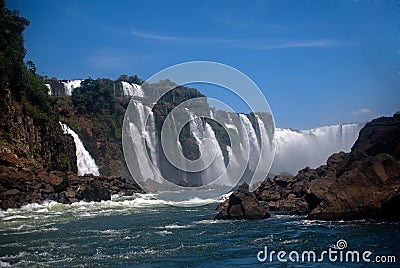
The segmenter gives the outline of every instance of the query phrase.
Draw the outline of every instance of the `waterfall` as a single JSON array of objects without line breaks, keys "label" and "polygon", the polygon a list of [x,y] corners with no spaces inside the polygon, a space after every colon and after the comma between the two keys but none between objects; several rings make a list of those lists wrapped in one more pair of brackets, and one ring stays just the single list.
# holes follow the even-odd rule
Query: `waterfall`
[{"label": "waterfall", "polygon": [[[256,132],[247,116],[243,114],[239,114],[241,120],[245,130],[246,130],[248,136],[250,148],[249,169],[254,172],[256,169],[260,156],[260,146],[257,137]],[[245,132],[244,135],[246,134]]]},{"label": "waterfall", "polygon": [[[260,137],[266,141],[262,143],[263,145],[261,149],[260,147],[260,154],[261,160],[262,158],[265,163],[272,163],[272,162],[274,155],[270,153],[273,151],[273,145],[272,141],[270,144],[271,138],[269,134],[268,135],[267,127],[261,118],[256,114],[255,117],[260,129]],[[265,168],[269,168],[271,167],[267,167],[263,166]]]},{"label": "waterfall", "polygon": [[270,172],[273,174],[279,174],[282,172],[288,172],[292,174],[296,174],[298,170],[308,166],[315,168],[325,163],[328,157],[335,152],[343,151],[348,152],[358,137],[359,132],[365,124],[343,124],[339,125],[325,126],[309,130],[296,130],[276,128],[275,137],[276,152],[274,161]]},{"label": "waterfall", "polygon": [[123,95],[132,97],[133,96],[140,97],[144,97],[144,93],[141,86],[137,84],[133,83],[129,83],[124,81],[121,81],[123,91]]},{"label": "waterfall", "polygon": [[50,84],[46,83],[45,84],[45,85],[48,89],[48,95],[52,95],[52,89]]},{"label": "waterfall", "polygon": [[72,91],[77,88],[80,87],[81,83],[84,80],[67,80],[66,82],[62,82],[64,86],[65,94],[65,95],[70,96],[72,95]]},{"label": "waterfall", "polygon": [[[211,165],[209,166],[201,172],[201,176],[202,184],[206,185],[218,178],[222,173],[224,171],[225,167],[224,157],[220,146],[217,139],[214,131],[211,126],[207,123],[203,123],[202,119],[193,115],[189,111],[189,117],[191,121],[189,123],[190,130],[198,146],[204,139],[208,139],[212,141],[213,145],[214,153],[210,153],[211,155],[215,154],[215,158]],[[210,117],[213,118],[212,112],[210,110]]]},{"label": "waterfall", "polygon": [[83,80],[70,80],[58,81],[54,82],[53,80],[49,80],[53,82],[45,83],[45,85],[48,89],[48,94],[52,96],[71,96],[73,91],[80,86]]},{"label": "waterfall", "polygon": [[[129,136],[131,137],[134,147],[135,152],[137,155],[137,160],[140,168],[140,172],[143,178],[151,178],[160,181],[158,178],[157,170],[159,167],[158,163],[157,148],[157,140],[155,126],[155,121],[153,113],[150,107],[146,106],[139,102],[135,101],[134,100],[133,104],[135,108],[135,114],[137,117],[138,126],[132,123],[129,123]],[[151,161],[149,161],[145,154],[150,154]],[[149,119],[147,124],[146,121],[147,115],[149,115]],[[144,137],[145,143],[141,142]]]},{"label": "waterfall", "polygon": [[203,184],[207,184],[218,178],[218,176],[222,174],[222,173],[225,169],[225,166],[223,154],[217,139],[216,138],[215,133],[211,126],[207,123],[205,124],[204,133],[204,137],[205,139],[209,139],[213,142],[214,146],[215,154],[215,158],[211,165],[204,170],[202,174],[202,178]]},{"label": "waterfall", "polygon": [[59,122],[63,130],[64,134],[68,134],[72,136],[74,140],[76,147],[77,166],[78,168],[78,176],[82,176],[86,174],[92,174],[96,176],[99,176],[99,170],[94,160],[89,153],[85,148],[78,135],[71,129],[65,124]]},{"label": "waterfall", "polygon": [[[344,151],[349,151],[357,138],[360,130],[364,124],[347,124],[328,126],[307,130],[275,129],[274,141],[269,140],[274,131],[271,127],[272,118],[269,114],[259,113],[250,115],[229,113],[221,111],[214,111],[210,113],[210,117],[221,118],[220,122],[236,141],[238,136],[246,137],[249,143],[248,152],[245,145],[240,143],[240,152],[233,154],[232,148],[227,145],[220,145],[212,126],[200,117],[195,116],[194,112],[186,109],[190,132],[194,142],[199,145],[206,140],[212,141],[214,152],[207,151],[205,156],[216,155],[212,163],[204,170],[197,172],[186,172],[179,169],[169,162],[162,150],[155,124],[155,118],[151,108],[137,101],[133,101],[134,111],[132,115],[137,117],[136,124],[130,123],[129,129],[131,138],[133,142],[133,148],[138,160],[138,167],[143,178],[151,178],[160,183],[160,174],[172,182],[180,182],[186,185],[195,185],[200,182],[204,185],[208,184],[219,177],[226,168],[226,163],[223,153],[223,148],[228,154],[233,170],[238,170],[246,163],[248,164],[241,180],[249,182],[253,178],[253,183],[264,179],[267,168],[273,157],[272,152],[275,146],[275,156],[270,173],[277,174],[284,172],[295,174],[299,170],[307,166],[316,167],[325,163],[328,157],[335,152]],[[173,151],[172,155],[182,154],[182,148],[186,145],[177,140],[164,141],[170,144],[166,147]],[[171,114],[172,125],[169,127],[174,127],[179,120],[175,121],[174,115]],[[147,152],[150,158],[141,157]],[[150,119],[145,123],[148,114]],[[203,157],[203,163],[207,162]],[[179,164],[185,165],[185,161]]]}]

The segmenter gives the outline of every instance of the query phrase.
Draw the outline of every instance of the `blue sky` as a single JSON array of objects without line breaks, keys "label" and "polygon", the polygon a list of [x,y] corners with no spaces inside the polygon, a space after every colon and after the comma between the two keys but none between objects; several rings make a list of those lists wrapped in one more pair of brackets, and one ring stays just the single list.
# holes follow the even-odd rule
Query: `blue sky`
[{"label": "blue sky", "polygon": [[[399,4],[394,1],[187,1],[43,1],[9,0],[6,4],[8,8],[20,10],[21,14],[32,22],[25,32],[27,59],[34,61],[40,73],[61,79],[72,79],[106,77],[116,79],[121,74],[137,75],[144,79],[173,64],[196,60],[209,60],[227,64],[247,74],[260,88],[268,100],[274,115],[277,126],[302,129],[344,122],[359,122],[383,115],[391,115],[400,109],[400,94],[398,61],[399,39]],[[210,96],[223,98],[227,102],[236,103],[235,99],[213,87],[205,87],[201,90]]]}]

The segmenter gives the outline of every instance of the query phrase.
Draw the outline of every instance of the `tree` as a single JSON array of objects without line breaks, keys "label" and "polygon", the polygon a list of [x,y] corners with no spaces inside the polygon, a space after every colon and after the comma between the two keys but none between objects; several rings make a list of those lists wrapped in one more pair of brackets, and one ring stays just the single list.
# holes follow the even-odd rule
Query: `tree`
[{"label": "tree", "polygon": [[23,60],[26,52],[24,46],[24,41],[22,33],[29,24],[28,20],[19,16],[18,11],[12,11],[6,8],[5,7],[5,0],[0,0],[0,73],[0,83],[1,89],[8,88],[9,87],[16,97],[19,93],[19,88],[23,70],[24,64]]},{"label": "tree", "polygon": [[28,69],[28,71],[32,72],[30,73],[36,74],[37,69],[35,64],[30,60],[29,59],[26,63],[26,65]]}]

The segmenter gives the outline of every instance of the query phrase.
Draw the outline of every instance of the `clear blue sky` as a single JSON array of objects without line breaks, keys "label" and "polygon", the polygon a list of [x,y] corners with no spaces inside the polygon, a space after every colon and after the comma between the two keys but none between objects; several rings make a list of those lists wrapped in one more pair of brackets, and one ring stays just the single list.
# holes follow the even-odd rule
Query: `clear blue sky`
[{"label": "clear blue sky", "polygon": [[[242,71],[255,81],[265,94],[273,112],[277,126],[301,129],[344,122],[359,122],[383,115],[390,115],[400,109],[399,62],[399,4],[395,1],[213,1],[77,1],[9,0],[6,4],[8,8],[20,10],[21,14],[32,22],[25,32],[27,59],[34,61],[40,73],[62,79],[109,77],[115,79],[121,74],[138,75],[144,79],[168,66],[186,61],[207,60],[228,64]],[[215,96],[224,94],[215,92]]]}]

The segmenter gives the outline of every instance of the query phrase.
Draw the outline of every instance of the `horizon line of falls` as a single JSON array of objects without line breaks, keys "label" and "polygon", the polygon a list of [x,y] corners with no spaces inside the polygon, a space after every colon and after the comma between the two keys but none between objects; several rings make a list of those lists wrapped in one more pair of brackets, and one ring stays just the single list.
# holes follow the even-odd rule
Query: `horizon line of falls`
[{"label": "horizon line of falls", "polygon": [[77,79],[75,80],[70,80],[58,81],[59,85],[54,87],[50,84],[49,83],[45,83],[45,85],[48,89],[48,94],[52,96],[71,96],[73,91],[77,88],[80,87],[83,80]]},{"label": "horizon line of falls", "polygon": [[129,83],[125,81],[121,81],[123,93],[124,96],[129,96],[129,97],[133,96],[140,97],[144,97],[144,93],[142,88],[140,85],[133,83]]},{"label": "horizon line of falls", "polygon": [[[271,137],[273,130],[267,127],[272,125],[272,117],[265,113],[255,113],[250,115],[240,114],[234,118],[233,113],[213,110],[209,116],[212,120],[214,115],[220,113],[224,119],[222,124],[226,131],[239,135],[246,136],[248,141],[248,160],[241,181],[248,181],[255,173],[257,177],[260,156],[264,155],[263,159],[269,160],[271,148],[275,146],[275,157],[269,174],[276,175],[285,172],[295,174],[304,167],[308,166],[315,168],[326,163],[327,158],[332,154],[341,151],[349,151],[356,140],[359,132],[365,124],[345,124],[321,127],[309,130],[295,130],[275,128],[274,144],[265,141],[266,146],[260,146],[260,137]],[[178,139],[166,141],[170,143],[167,147],[175,151],[171,154],[181,153],[188,158],[183,151],[189,147],[193,149],[195,145],[199,151],[201,142],[207,140],[213,143],[213,151],[206,151],[206,154],[215,155],[213,162],[204,170],[197,172],[185,172],[187,162],[180,160],[179,166],[184,166],[183,170],[175,167],[164,153],[159,131],[160,125],[152,109],[139,101],[131,101],[134,108],[132,115],[137,117],[136,124],[130,122],[128,135],[132,141],[131,153],[136,161],[130,171],[139,172],[142,178],[150,178],[157,183],[161,183],[160,176],[173,183],[184,186],[194,186],[207,185],[223,173],[230,160],[233,166],[240,166],[243,159],[246,159],[245,150],[234,155],[230,145],[218,140],[215,127],[202,117],[196,117],[192,111],[186,108],[185,109],[190,134],[190,138],[185,141]],[[177,119],[171,116],[173,127]],[[149,157],[142,157],[146,153]],[[262,181],[266,178],[257,178]],[[225,176],[230,176],[229,171]],[[145,121],[148,115],[149,120]]]},{"label": "horizon line of falls", "polygon": [[[81,86],[81,83],[85,80],[78,79],[76,80],[57,80],[54,84],[54,82],[49,83],[45,83],[45,85],[48,89],[48,94],[51,96],[71,96],[73,91]],[[130,97],[144,97],[144,92],[141,85],[124,81],[113,81],[114,93],[116,95],[120,95]]]},{"label": "horizon line of falls", "polygon": [[82,176],[86,174],[92,174],[96,176],[99,176],[99,169],[96,164],[95,161],[88,151],[87,151],[79,137],[77,133],[72,130],[69,126],[60,122],[59,122],[63,130],[63,134],[67,134],[72,136],[74,140],[76,148],[77,165],[78,171],[78,176]]}]

